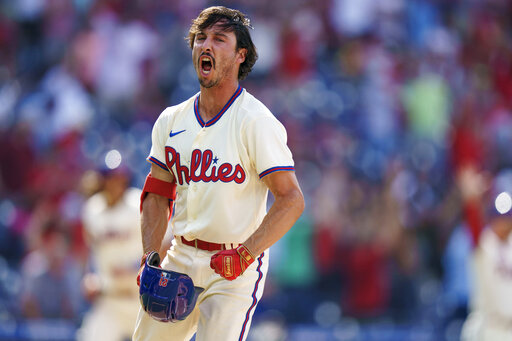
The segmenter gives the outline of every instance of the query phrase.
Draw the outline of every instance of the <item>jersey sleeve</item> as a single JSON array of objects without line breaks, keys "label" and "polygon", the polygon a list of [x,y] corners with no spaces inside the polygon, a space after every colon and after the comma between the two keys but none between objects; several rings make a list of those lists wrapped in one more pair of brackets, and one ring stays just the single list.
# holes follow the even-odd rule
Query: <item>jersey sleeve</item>
[{"label": "jersey sleeve", "polygon": [[294,163],[292,154],[287,145],[287,134],[283,125],[274,117],[269,115],[258,118],[251,122],[246,130],[247,138],[248,153],[256,170],[259,175],[260,179],[269,174],[278,171],[294,171]]},{"label": "jersey sleeve", "polygon": [[155,123],[152,130],[152,144],[150,152],[147,158],[148,161],[153,163],[165,170],[168,171],[165,161],[165,145],[167,138],[167,125],[168,117],[167,112],[167,108],[159,117]]}]

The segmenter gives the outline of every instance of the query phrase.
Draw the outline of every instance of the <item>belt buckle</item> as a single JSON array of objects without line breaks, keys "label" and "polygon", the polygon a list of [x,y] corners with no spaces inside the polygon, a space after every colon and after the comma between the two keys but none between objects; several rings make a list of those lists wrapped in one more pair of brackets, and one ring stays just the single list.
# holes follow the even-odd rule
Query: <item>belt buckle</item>
[{"label": "belt buckle", "polygon": [[198,245],[198,240],[196,239],[194,239],[194,245],[196,249],[198,248],[197,243]]}]

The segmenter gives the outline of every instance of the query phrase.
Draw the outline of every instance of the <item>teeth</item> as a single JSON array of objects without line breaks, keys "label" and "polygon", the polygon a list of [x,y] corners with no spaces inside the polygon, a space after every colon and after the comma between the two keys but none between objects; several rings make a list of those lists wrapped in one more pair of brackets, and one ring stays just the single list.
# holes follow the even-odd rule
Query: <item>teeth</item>
[{"label": "teeth", "polygon": [[209,74],[211,70],[205,70],[203,67],[202,63],[205,62],[207,62],[211,65],[209,66],[213,66],[213,62],[211,58],[208,56],[204,56],[200,58],[200,60],[201,66],[200,64],[201,71],[204,75],[208,75]]}]

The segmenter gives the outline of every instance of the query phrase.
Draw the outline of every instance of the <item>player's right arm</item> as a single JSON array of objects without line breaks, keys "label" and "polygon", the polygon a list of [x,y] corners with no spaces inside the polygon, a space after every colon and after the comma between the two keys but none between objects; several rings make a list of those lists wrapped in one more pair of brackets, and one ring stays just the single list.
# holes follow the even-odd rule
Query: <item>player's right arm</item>
[{"label": "player's right arm", "polygon": [[[148,193],[142,204],[141,223],[141,227],[143,250],[145,254],[151,251],[159,251],[167,228],[169,216],[169,199],[163,196],[153,193]],[[152,177],[170,183],[174,182],[174,179],[171,173],[152,163],[150,172]]]}]

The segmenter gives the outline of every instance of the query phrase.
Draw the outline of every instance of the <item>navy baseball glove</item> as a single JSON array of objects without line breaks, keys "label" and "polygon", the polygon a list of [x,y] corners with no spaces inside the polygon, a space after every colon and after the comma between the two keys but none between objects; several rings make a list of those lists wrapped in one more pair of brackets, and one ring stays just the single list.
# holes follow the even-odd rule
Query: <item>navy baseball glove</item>
[{"label": "navy baseball glove", "polygon": [[191,313],[195,306],[198,296],[204,289],[199,287],[195,287],[191,278],[185,274],[166,270],[159,267],[160,261],[159,255],[155,252],[151,252],[146,259],[144,268],[141,273],[139,290],[141,303],[144,309],[150,316],[159,321],[166,322],[174,322],[183,320]]}]

